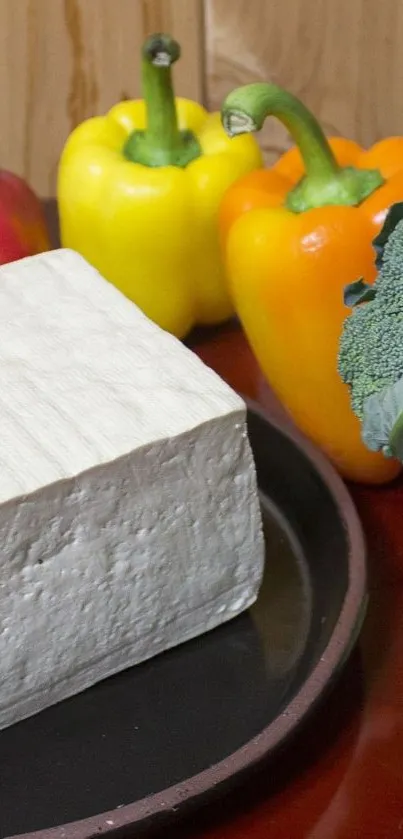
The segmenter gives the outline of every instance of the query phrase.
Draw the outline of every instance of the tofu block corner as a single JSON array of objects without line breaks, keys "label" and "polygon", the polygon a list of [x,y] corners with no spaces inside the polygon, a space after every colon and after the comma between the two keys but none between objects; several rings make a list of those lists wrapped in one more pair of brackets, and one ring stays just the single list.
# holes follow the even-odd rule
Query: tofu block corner
[{"label": "tofu block corner", "polygon": [[189,349],[156,326],[75,252],[61,249],[0,267],[0,523],[2,547],[0,567],[0,729],[11,725],[85,689],[110,676],[202,634],[243,612],[256,600],[262,580],[265,553],[255,467],[247,433],[245,402]]}]

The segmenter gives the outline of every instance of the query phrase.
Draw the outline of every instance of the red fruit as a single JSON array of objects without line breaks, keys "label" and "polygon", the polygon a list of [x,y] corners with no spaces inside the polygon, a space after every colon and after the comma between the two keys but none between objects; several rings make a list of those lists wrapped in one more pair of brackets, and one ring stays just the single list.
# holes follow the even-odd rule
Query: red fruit
[{"label": "red fruit", "polygon": [[22,178],[4,170],[0,170],[0,265],[48,250],[51,247],[44,214],[41,202],[33,191]]}]

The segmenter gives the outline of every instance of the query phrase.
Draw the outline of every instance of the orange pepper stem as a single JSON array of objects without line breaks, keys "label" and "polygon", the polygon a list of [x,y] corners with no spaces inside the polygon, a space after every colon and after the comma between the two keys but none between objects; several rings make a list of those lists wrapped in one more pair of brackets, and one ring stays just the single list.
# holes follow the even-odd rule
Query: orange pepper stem
[{"label": "orange pepper stem", "polygon": [[168,35],[162,34],[151,35],[145,42],[142,51],[142,85],[147,117],[147,128],[143,131],[134,131],[127,140],[123,152],[127,159],[150,167],[173,166],[184,167],[202,154],[201,148],[193,132],[179,130],[173,86],[171,66],[180,58],[180,45]]},{"label": "orange pepper stem", "polygon": [[306,174],[302,179],[287,195],[286,204],[289,209],[295,212],[302,212],[310,208],[328,205],[358,205],[384,182],[381,173],[377,170],[360,170],[353,167],[341,168],[338,164],[320,125],[313,115],[300,100],[280,87],[273,84],[257,83],[243,86],[231,92],[224,102],[221,113],[224,128],[230,136],[261,130],[267,116],[275,116],[285,125],[299,149],[304,163]]}]

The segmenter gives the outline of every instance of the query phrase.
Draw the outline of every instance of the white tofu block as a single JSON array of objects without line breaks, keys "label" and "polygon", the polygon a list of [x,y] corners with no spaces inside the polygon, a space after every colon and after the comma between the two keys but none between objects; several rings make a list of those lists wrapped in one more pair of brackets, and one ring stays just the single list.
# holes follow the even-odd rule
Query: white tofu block
[{"label": "white tofu block", "polygon": [[262,578],[264,549],[254,465],[247,435],[245,403],[193,353],[157,326],[72,250],[60,250],[0,267],[0,729],[27,717],[112,675],[215,627],[248,608],[255,601]]}]

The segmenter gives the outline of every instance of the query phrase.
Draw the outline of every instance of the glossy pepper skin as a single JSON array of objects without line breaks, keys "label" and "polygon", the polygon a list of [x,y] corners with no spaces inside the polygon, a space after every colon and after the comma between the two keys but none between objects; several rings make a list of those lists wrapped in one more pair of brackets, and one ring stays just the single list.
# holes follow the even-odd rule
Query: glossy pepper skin
[{"label": "glossy pepper skin", "polygon": [[226,286],[218,230],[218,208],[224,192],[233,181],[263,163],[258,144],[252,136],[230,139],[222,127],[219,113],[211,114],[195,102],[172,96],[171,66],[179,56],[179,45],[167,35],[154,35],[143,46],[142,75],[144,100],[119,102],[106,116],[93,118],[78,126],[68,140],[61,158],[58,180],[58,198],[62,244],[79,252],[161,327],[182,339],[195,324],[213,324],[227,319],[234,311]]},{"label": "glossy pepper skin", "polygon": [[403,137],[386,140],[365,153],[355,142],[338,138],[327,142],[317,122],[299,100],[274,85],[247,85],[230,94],[223,106],[222,115],[224,125],[230,134],[260,129],[267,115],[273,114],[283,120],[298,146],[285,154],[274,167],[247,175],[229,189],[220,207],[220,223],[231,296],[249,341],[265,376],[301,430],[325,452],[345,478],[357,482],[380,484],[391,480],[400,470],[399,464],[369,451],[362,442],[359,422],[351,410],[348,391],[337,373],[337,354],[342,325],[348,313],[343,301],[344,286],[362,276],[371,284],[376,274],[372,240],[381,227],[389,206],[403,197]]},{"label": "glossy pepper skin", "polygon": [[41,203],[35,193],[22,178],[5,170],[0,170],[0,264],[8,263],[50,249],[50,242],[44,215]]}]

